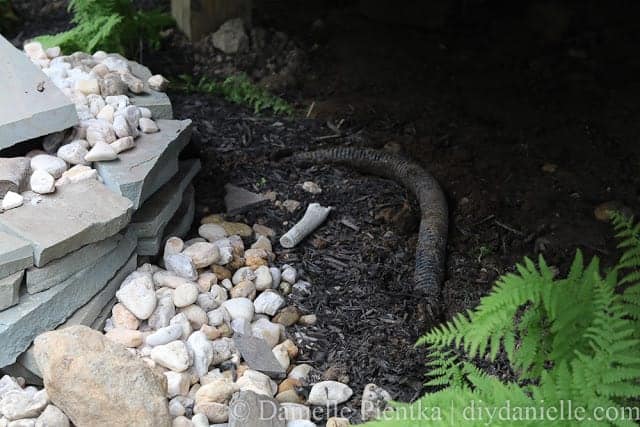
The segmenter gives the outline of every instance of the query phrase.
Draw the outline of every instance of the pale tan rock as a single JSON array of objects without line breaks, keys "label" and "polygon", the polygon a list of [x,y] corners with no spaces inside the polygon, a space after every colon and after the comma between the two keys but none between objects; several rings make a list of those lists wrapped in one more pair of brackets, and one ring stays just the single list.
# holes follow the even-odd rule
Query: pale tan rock
[{"label": "pale tan rock", "polygon": [[112,309],[112,322],[116,328],[120,328],[133,330],[137,330],[140,326],[140,322],[138,318],[125,307],[121,304],[117,302]]},{"label": "pale tan rock", "polygon": [[348,419],[346,418],[336,417],[332,417],[327,420],[327,422],[326,427],[348,427],[351,425]]},{"label": "pale tan rock", "polygon": [[256,297],[256,288],[255,284],[251,281],[242,281],[231,289],[230,294],[232,298],[248,298],[252,300]]},{"label": "pale tan rock", "polygon": [[109,161],[114,160],[118,158],[117,152],[109,143],[101,141],[97,141],[85,156],[85,161],[88,162],[105,161]]},{"label": "pale tan rock", "polygon": [[34,352],[37,363],[43,375],[44,384],[53,403],[66,414],[75,425],[82,426],[104,425],[104,421],[109,420],[110,425],[130,425],[156,427],[167,427],[171,425],[167,402],[165,397],[166,379],[153,371],[141,360],[134,356],[121,346],[112,342],[98,332],[83,326],[71,326],[71,327],[42,334],[36,338]]},{"label": "pale tan rock", "polygon": [[207,324],[208,320],[207,313],[200,307],[198,305],[192,304],[179,309],[179,312],[185,314],[185,315],[191,324],[193,330],[199,330],[203,325]]},{"label": "pale tan rock", "polygon": [[197,280],[197,285],[201,293],[205,292],[209,292],[212,286],[217,283],[217,277],[214,273],[210,272],[205,272],[200,274]]},{"label": "pale tan rock", "polygon": [[99,85],[97,79],[85,79],[83,80],[77,80],[74,87],[76,91],[77,90],[86,95],[91,94],[100,94],[100,90]]},{"label": "pale tan rock", "polygon": [[214,402],[227,404],[234,392],[238,390],[237,385],[227,378],[218,378],[201,387],[197,392],[195,398],[196,404],[203,403],[209,403]]},{"label": "pale tan rock", "polygon": [[200,413],[205,415],[211,423],[224,423],[228,421],[229,415],[229,407],[223,404],[213,402],[209,403],[196,404],[194,407],[194,413],[198,414]]},{"label": "pale tan rock", "polygon": [[142,116],[139,120],[138,126],[143,133],[147,134],[159,132],[159,128],[156,123],[156,122],[151,119],[143,117]]},{"label": "pale tan rock", "polygon": [[204,324],[200,329],[200,331],[204,333],[206,337],[210,340],[214,340],[220,337],[221,333],[216,327]]},{"label": "pale tan rock", "polygon": [[143,336],[140,331],[122,328],[115,328],[108,331],[105,335],[107,338],[117,343],[129,348],[133,348],[137,347],[141,345],[143,341]]},{"label": "pale tan rock", "polygon": [[218,247],[208,242],[198,242],[184,249],[183,253],[191,258],[196,268],[198,269],[207,267],[218,261],[220,255]]},{"label": "pale tan rock", "polygon": [[154,90],[164,92],[167,88],[169,84],[169,81],[163,76],[159,74],[158,74],[151,76],[148,80],[149,87]]},{"label": "pale tan rock", "polygon": [[133,137],[127,136],[118,139],[109,145],[111,146],[117,154],[135,148],[135,143]]},{"label": "pale tan rock", "polygon": [[256,237],[261,236],[267,237],[267,238],[275,236],[275,231],[272,229],[266,226],[259,224],[254,224],[253,227],[252,227],[256,235]]}]

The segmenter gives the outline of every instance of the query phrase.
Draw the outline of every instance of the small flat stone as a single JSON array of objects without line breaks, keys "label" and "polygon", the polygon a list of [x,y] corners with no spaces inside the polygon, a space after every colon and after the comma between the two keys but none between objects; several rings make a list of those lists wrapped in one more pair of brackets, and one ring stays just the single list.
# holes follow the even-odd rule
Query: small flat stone
[{"label": "small flat stone", "polygon": [[226,209],[229,214],[234,214],[241,213],[251,208],[269,201],[269,199],[261,194],[257,194],[234,185],[230,184],[225,185],[226,194],[224,198]]},{"label": "small flat stone", "polygon": [[16,236],[0,231],[0,278],[6,277],[12,274],[30,267],[33,265],[33,253],[30,243]]},{"label": "small flat stone", "polygon": [[139,127],[142,132],[146,134],[149,134],[159,132],[159,128],[157,124],[153,120],[148,118],[142,117],[139,121]]},{"label": "small flat stone", "polygon": [[239,334],[235,334],[233,338],[234,342],[242,357],[251,369],[261,372],[275,379],[282,379],[286,377],[286,372],[275,357],[270,346],[265,340],[256,337]]},{"label": "small flat stone", "polygon": [[0,279],[0,311],[18,304],[20,287],[23,280],[24,272],[21,271],[4,278]]},{"label": "small flat stone", "polygon": [[40,267],[55,259],[59,258],[87,244],[102,240],[115,234],[128,224],[131,217],[131,202],[113,193],[98,181],[89,180],[60,187],[54,196],[43,196],[40,202],[36,204],[29,203],[16,210],[5,211],[0,217],[0,230],[13,234],[31,242],[33,248],[35,265]]}]

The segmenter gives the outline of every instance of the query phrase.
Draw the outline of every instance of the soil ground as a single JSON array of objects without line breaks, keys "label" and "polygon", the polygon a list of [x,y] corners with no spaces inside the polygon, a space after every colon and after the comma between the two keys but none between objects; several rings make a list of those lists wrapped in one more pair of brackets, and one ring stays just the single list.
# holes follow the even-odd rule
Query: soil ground
[{"label": "soil ground", "polygon": [[[262,116],[218,98],[200,94],[170,93],[176,117],[194,119],[196,128],[189,154],[201,157],[205,166],[196,183],[199,216],[222,210],[223,183],[230,182],[258,192],[276,191],[278,200],[296,199],[303,207],[291,213],[270,203],[236,219],[264,223],[281,233],[301,217],[305,204],[314,201],[337,207],[325,225],[297,248],[286,251],[276,245],[279,261],[298,265],[313,286],[310,295],[297,301],[300,307],[319,316],[318,326],[294,331],[303,346],[300,358],[335,377],[348,378],[357,395],[371,381],[388,389],[397,400],[411,400],[423,393],[424,351],[412,347],[425,328],[418,303],[411,290],[418,214],[412,197],[396,183],[325,165],[302,169],[281,160],[278,153],[347,144],[392,149],[419,162],[437,177],[448,196],[451,220],[443,294],[445,318],[475,306],[496,279],[524,257],[542,256],[564,273],[577,248],[610,264],[617,256],[610,226],[594,219],[595,206],[615,199],[636,212],[640,206],[638,179],[638,112],[640,60],[633,53],[640,37],[633,19],[639,6],[620,2],[617,8],[590,1],[564,10],[568,24],[555,29],[517,2],[462,2],[443,27],[435,30],[373,22],[351,8],[303,10],[301,6],[270,10],[269,15],[256,15],[256,22],[288,33],[305,51],[304,70],[281,94],[298,108],[293,118]],[[145,55],[141,60],[153,70],[171,77],[194,68],[189,44],[176,35],[168,38],[160,52]],[[20,8],[26,20],[16,42],[37,33],[66,27],[69,16],[57,12],[47,21]],[[315,196],[302,191],[300,184],[308,179],[320,184],[324,192]],[[506,367],[496,364],[489,369],[505,378],[511,375]],[[357,421],[358,396],[347,405]],[[303,118],[313,103],[310,118]]]}]

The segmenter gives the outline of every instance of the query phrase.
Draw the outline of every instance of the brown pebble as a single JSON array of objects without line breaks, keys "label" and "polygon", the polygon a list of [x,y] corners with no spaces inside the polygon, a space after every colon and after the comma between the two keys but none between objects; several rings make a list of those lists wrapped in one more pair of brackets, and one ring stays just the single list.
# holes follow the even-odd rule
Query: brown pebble
[{"label": "brown pebble", "polygon": [[232,275],[231,271],[228,269],[222,266],[218,265],[214,265],[211,267],[211,271],[216,275],[218,281],[221,281],[225,279],[231,279]]},{"label": "brown pebble", "polygon": [[294,306],[287,306],[281,310],[274,316],[272,320],[274,323],[278,323],[283,325],[287,327],[291,326],[298,322],[301,314],[299,309]]}]

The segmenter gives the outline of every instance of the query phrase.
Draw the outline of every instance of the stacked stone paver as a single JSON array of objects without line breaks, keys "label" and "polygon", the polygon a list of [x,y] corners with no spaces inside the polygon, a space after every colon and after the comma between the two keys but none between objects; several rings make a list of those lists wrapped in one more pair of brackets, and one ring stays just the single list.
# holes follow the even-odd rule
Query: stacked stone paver
[{"label": "stacked stone paver", "polygon": [[[102,182],[91,180],[61,186],[51,196],[22,191],[25,201],[22,206],[0,213],[0,349],[0,369],[10,372],[39,375],[27,351],[36,336],[44,331],[79,324],[100,328],[108,316],[115,301],[115,293],[125,277],[138,266],[138,255],[156,256],[168,235],[185,235],[191,226],[195,208],[194,192],[191,182],[200,169],[199,160],[178,161],[180,153],[190,140],[192,125],[190,120],[172,120],[172,107],[166,94],[146,89],[145,93],[131,96],[132,103],[149,108],[158,119],[160,132],[141,136],[137,141],[135,149],[121,154],[119,160],[93,163]],[[59,98],[60,107],[48,113],[36,101],[33,112],[44,115],[43,122],[52,125],[31,132],[23,139],[38,137],[74,125],[77,119],[72,104]],[[9,126],[0,119],[0,150],[24,140],[15,136],[19,129],[32,126],[33,117],[27,115],[13,119]],[[148,68],[132,62],[132,71],[140,77],[151,76]],[[55,87],[29,60],[20,67],[34,67],[46,87]],[[17,190],[10,180],[11,175],[7,172],[6,189]],[[3,163],[13,168],[10,172],[15,173],[15,160]],[[70,117],[61,117],[61,112],[67,111],[68,105]],[[0,112],[8,108],[0,99]],[[0,58],[0,67],[10,68]],[[0,160],[8,157],[0,152]]]}]

